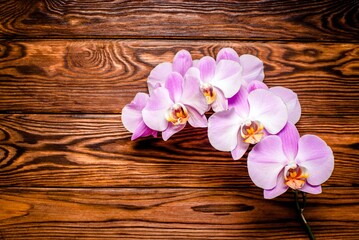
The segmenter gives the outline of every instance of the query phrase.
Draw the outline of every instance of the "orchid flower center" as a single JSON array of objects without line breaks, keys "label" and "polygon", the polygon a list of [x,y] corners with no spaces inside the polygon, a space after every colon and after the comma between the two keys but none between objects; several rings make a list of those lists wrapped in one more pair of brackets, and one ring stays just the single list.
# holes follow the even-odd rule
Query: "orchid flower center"
[{"label": "orchid flower center", "polygon": [[213,87],[210,83],[203,83],[200,88],[202,92],[206,99],[207,103],[207,104],[211,104],[215,101],[216,97],[216,93],[214,88]]},{"label": "orchid flower center", "polygon": [[302,188],[305,183],[307,178],[308,178],[308,174],[305,168],[304,167],[300,167],[296,165],[291,167],[285,172],[284,179],[285,177],[285,184],[289,187],[295,190]]},{"label": "orchid flower center", "polygon": [[174,125],[185,124],[187,121],[189,117],[188,111],[184,105],[180,103],[174,103],[170,109],[168,109],[166,116],[166,120]]},{"label": "orchid flower center", "polygon": [[264,127],[262,123],[258,121],[247,121],[241,125],[240,132],[244,142],[247,143],[251,144],[255,144],[259,142],[262,138],[264,134],[264,130],[263,132]]}]

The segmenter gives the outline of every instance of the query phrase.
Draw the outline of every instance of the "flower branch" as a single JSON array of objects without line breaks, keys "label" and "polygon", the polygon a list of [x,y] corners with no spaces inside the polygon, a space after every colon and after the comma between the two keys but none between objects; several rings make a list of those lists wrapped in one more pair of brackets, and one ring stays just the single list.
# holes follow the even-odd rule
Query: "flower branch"
[{"label": "flower branch", "polygon": [[302,198],[302,207],[299,202],[298,191],[296,190],[294,190],[294,196],[296,207],[297,213],[301,220],[302,225],[303,225],[308,236],[311,240],[315,240],[315,237],[311,230],[310,226],[306,220],[303,212],[306,204],[306,194],[303,192],[301,192]]},{"label": "flower branch", "polygon": [[[305,193],[318,194],[322,191],[321,186],[331,175],[334,168],[334,157],[331,149],[320,137],[313,135],[300,135],[295,125],[301,117],[301,107],[297,94],[288,88],[278,86],[269,88],[264,82],[264,73],[263,62],[255,56],[247,54],[239,56],[234,49],[225,48],[220,50],[215,58],[206,55],[200,59],[193,60],[190,53],[185,50],[178,51],[172,61],[159,64],[150,73],[147,82],[149,93],[138,93],[131,103],[127,104],[122,111],[122,121],[125,128],[132,133],[132,140],[142,137],[152,136],[157,137],[159,133],[165,141],[184,128],[187,123],[194,127],[208,128],[209,143],[216,149],[222,151],[230,152],[233,159],[238,160],[243,157],[250,145],[255,145],[248,154],[247,165],[249,176],[255,185],[263,189],[264,198],[269,199],[277,197],[290,189],[294,190],[297,210],[306,229],[311,239],[315,239],[304,217],[303,212],[306,202]],[[298,197],[299,190],[303,194],[301,207]],[[207,120],[205,113],[212,109],[213,113]]]}]

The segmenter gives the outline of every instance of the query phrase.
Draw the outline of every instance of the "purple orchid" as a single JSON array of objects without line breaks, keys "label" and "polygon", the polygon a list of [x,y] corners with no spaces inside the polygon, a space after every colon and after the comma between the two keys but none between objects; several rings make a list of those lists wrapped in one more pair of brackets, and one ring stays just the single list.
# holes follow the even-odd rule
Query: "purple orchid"
[{"label": "purple orchid", "polygon": [[256,80],[259,81],[263,81],[264,77],[263,63],[260,59],[255,56],[248,54],[246,54],[239,56],[235,50],[231,48],[222,48],[218,53],[216,59],[217,63],[223,60],[230,60],[238,62],[241,66],[243,68],[242,73],[243,84],[246,86],[252,81]]},{"label": "purple orchid", "polygon": [[282,99],[268,90],[258,89],[248,94],[248,90],[244,87],[241,87],[238,93],[229,100],[229,110],[215,113],[208,119],[208,135],[211,145],[215,148],[221,151],[231,151],[233,159],[237,160],[241,158],[249,147],[249,144],[254,144],[260,141],[266,131],[271,134],[276,134],[284,127],[288,119],[287,109]]},{"label": "purple orchid", "polygon": [[152,93],[153,89],[161,85],[163,88],[168,77],[172,72],[176,72],[178,73],[183,77],[184,77],[189,68],[192,67],[193,63],[192,62],[192,58],[189,52],[185,50],[179,50],[181,51],[177,52],[173,59],[173,63],[167,62],[161,63],[156,66],[151,72],[149,76],[147,81],[150,94]]},{"label": "purple orchid", "polygon": [[202,94],[199,90],[200,85],[198,79],[194,78],[189,75],[184,78],[178,72],[173,72],[169,74],[164,87],[159,86],[153,89],[150,97],[142,112],[145,124],[154,130],[162,132],[162,138],[167,141],[172,135],[184,128],[187,122],[194,127],[207,127],[207,120],[204,114],[208,107],[208,106]]},{"label": "purple orchid", "polygon": [[334,168],[334,157],[331,148],[320,138],[314,135],[305,135],[300,137],[297,129],[292,123],[288,122],[281,132],[277,135],[272,135],[266,137],[252,149],[248,156],[248,169],[249,175],[255,185],[264,189],[264,197],[268,199],[274,198],[285,192],[288,188],[314,194],[321,194],[321,184],[325,182],[331,175]]},{"label": "purple orchid", "polygon": [[268,86],[264,83],[263,82],[254,80],[249,83],[247,87],[249,93],[257,89],[265,89],[270,91],[278,96],[282,99],[286,106],[288,111],[288,119],[291,123],[296,124],[299,120],[301,116],[301,107],[297,94],[291,90],[287,88],[279,86],[268,88]]},{"label": "purple orchid", "polygon": [[153,130],[146,125],[143,120],[142,113],[142,111],[149,99],[149,98],[148,94],[144,93],[137,93],[135,97],[130,104],[127,104],[123,109],[121,119],[122,117],[122,122],[125,128],[133,134],[130,140],[134,140],[140,137],[144,137],[152,135],[152,136],[156,137],[157,135],[157,131]]},{"label": "purple orchid", "polygon": [[228,99],[238,92],[241,86],[242,82],[242,68],[240,64],[234,61],[230,60],[223,60],[217,63],[212,57],[206,56],[195,62],[195,67],[189,69],[186,75],[190,75],[195,78],[199,79],[200,83],[200,89],[205,97],[207,102],[212,108],[216,112],[228,109]]}]

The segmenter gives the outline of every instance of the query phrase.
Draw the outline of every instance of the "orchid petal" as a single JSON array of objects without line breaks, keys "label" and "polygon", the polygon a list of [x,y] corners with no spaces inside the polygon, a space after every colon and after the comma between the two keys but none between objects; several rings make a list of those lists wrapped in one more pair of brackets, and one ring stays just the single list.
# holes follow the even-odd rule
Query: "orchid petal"
[{"label": "orchid petal", "polygon": [[313,186],[307,183],[305,183],[303,187],[300,190],[304,192],[306,192],[312,194],[320,194],[322,191],[322,189],[320,185],[318,186]]},{"label": "orchid petal", "polygon": [[201,79],[200,73],[200,70],[199,69],[195,67],[190,67],[192,68],[189,68],[184,77],[185,80],[187,78],[196,79],[199,83]]},{"label": "orchid petal", "polygon": [[242,68],[239,63],[229,60],[221,60],[216,66],[216,70],[215,75],[211,83],[214,86],[220,89],[221,89],[224,94],[225,97],[228,98],[232,97],[235,93],[237,93],[241,86],[242,80],[241,78]]},{"label": "orchid petal", "polygon": [[145,107],[142,111],[143,119],[146,125],[152,129],[158,131],[163,131],[167,128],[168,124],[168,122],[165,117],[168,110],[173,104],[173,102],[170,97],[167,89],[163,87],[159,87],[155,89],[154,89],[152,94],[149,99]]},{"label": "orchid petal", "polygon": [[186,105],[187,111],[188,109],[189,116],[188,123],[193,127],[207,127],[207,120],[206,116],[201,114],[195,109],[190,106]]},{"label": "orchid petal", "polygon": [[288,117],[287,109],[283,101],[279,97],[267,90],[262,89],[258,89],[248,94],[248,100],[250,107],[249,119],[253,120],[257,120],[261,122],[269,133],[274,134],[278,133],[285,125],[287,121]]},{"label": "orchid petal", "polygon": [[300,136],[298,131],[294,124],[288,122],[285,126],[277,135],[281,138],[283,150],[289,161],[294,161],[296,156],[298,152],[298,143]]},{"label": "orchid petal", "polygon": [[121,119],[124,126],[128,131],[133,133],[135,131],[142,120],[142,110],[145,106],[149,98],[148,94],[142,93],[137,93],[135,97],[131,102],[131,103],[126,105],[122,110],[122,112]]},{"label": "orchid petal", "polygon": [[247,164],[249,175],[255,185],[261,188],[266,189],[272,189],[276,186],[279,173],[283,170],[287,162],[287,159],[283,151],[282,146],[282,142],[280,138],[274,134],[263,139],[255,145],[248,155]]},{"label": "orchid petal", "polygon": [[290,89],[278,86],[279,87],[273,87],[269,89],[272,92],[281,98],[285,104],[287,108],[288,112],[288,121],[293,122],[291,123],[296,124],[299,120],[301,116],[301,106],[296,93],[291,90]]},{"label": "orchid petal", "polygon": [[234,61],[239,62],[239,57],[237,53],[234,49],[230,48],[222,48],[218,53],[216,59],[217,63],[222,60],[230,60]]},{"label": "orchid petal", "polygon": [[168,128],[164,131],[162,133],[162,137],[164,141],[167,141],[171,136],[180,131],[184,128],[186,124],[184,124],[174,125],[170,123],[169,125],[168,123]]},{"label": "orchid petal", "polygon": [[140,137],[146,137],[152,135],[157,134],[157,131],[155,131],[151,129],[142,121],[141,121],[134,132],[131,138],[131,140],[134,140]]},{"label": "orchid petal", "polygon": [[255,56],[248,54],[244,54],[239,57],[239,62],[243,68],[242,76],[243,80],[245,80],[247,84],[255,80],[259,81],[263,81],[264,78],[263,63],[260,59]]},{"label": "orchid petal", "polygon": [[249,93],[257,89],[263,89],[268,90],[268,86],[264,83],[260,81],[254,80],[252,81],[247,85],[247,89],[248,93]]},{"label": "orchid petal", "polygon": [[234,150],[237,145],[238,141],[238,133],[240,126],[243,121],[236,113],[233,108],[225,111],[214,113],[208,120],[208,134],[209,140],[212,146],[218,150],[223,151],[230,151]]},{"label": "orchid petal", "polygon": [[192,67],[198,68],[199,63],[199,59],[195,59],[197,60],[193,60],[192,63]]},{"label": "orchid petal", "polygon": [[319,185],[326,181],[331,175],[334,168],[334,156],[332,151],[330,147],[320,138],[314,135],[304,135],[299,139],[298,148],[298,153],[296,158],[296,162],[298,165],[307,169],[309,175],[307,179],[308,183],[312,185]]},{"label": "orchid petal", "polygon": [[277,180],[276,186],[272,189],[265,189],[263,193],[264,193],[264,198],[267,199],[272,199],[282,194],[287,191],[289,187],[285,184],[284,173],[282,170],[278,175]]},{"label": "orchid petal", "polygon": [[153,91],[153,90],[157,84],[160,84],[160,86],[164,87],[165,83],[166,80],[168,76],[172,71],[172,63],[166,62],[159,64],[151,71],[147,81],[148,83],[148,88],[151,95]]},{"label": "orchid petal", "polygon": [[237,113],[241,118],[246,119],[247,119],[249,113],[248,94],[247,90],[245,87],[241,87],[239,90],[232,98],[228,99],[228,107],[230,108],[234,108]]},{"label": "orchid petal", "polygon": [[223,111],[228,109],[228,102],[227,98],[226,98],[221,90],[217,88],[215,88],[216,95],[216,99],[215,100],[212,104],[212,109],[214,112],[218,112]]},{"label": "orchid petal", "polygon": [[212,57],[206,56],[202,58],[201,58],[199,62],[198,67],[200,71],[201,80],[204,82],[211,82],[212,78],[214,77],[216,68],[216,64],[215,60]]},{"label": "orchid petal", "polygon": [[299,189],[300,191],[312,194],[318,194],[322,193],[322,188],[319,184],[319,186],[313,186],[308,183],[305,183],[301,189]]},{"label": "orchid petal", "polygon": [[187,71],[191,66],[192,68],[192,58],[189,52],[185,50],[179,50],[181,51],[177,52],[173,60],[173,71],[177,72],[183,76],[184,76]]},{"label": "orchid petal", "polygon": [[231,151],[232,158],[235,160],[239,160],[245,153],[247,150],[249,146],[249,144],[244,142],[243,141],[242,137],[238,134],[238,141],[237,145],[234,150]]},{"label": "orchid petal", "polygon": [[169,91],[169,95],[172,101],[175,103],[179,102],[181,98],[183,91],[183,82],[184,82],[183,78],[180,74],[176,72],[172,72],[168,77],[166,81],[165,86],[168,90]]},{"label": "orchid petal", "polygon": [[200,90],[200,81],[197,74],[199,74],[199,70],[195,68],[190,68],[187,73],[184,80],[183,91],[183,93],[181,98],[181,102],[186,105],[193,107],[196,110],[202,115],[208,110],[208,106],[207,102],[205,98]]}]

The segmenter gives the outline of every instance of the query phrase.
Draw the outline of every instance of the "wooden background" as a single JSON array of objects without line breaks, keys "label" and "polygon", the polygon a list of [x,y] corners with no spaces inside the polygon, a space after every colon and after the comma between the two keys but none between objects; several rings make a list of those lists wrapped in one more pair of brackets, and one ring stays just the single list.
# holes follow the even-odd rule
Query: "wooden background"
[{"label": "wooden background", "polygon": [[0,6],[0,239],[88,239],[92,238],[157,239],[307,239],[296,218],[291,192],[272,200],[263,199],[261,189],[256,188],[249,179],[244,158],[239,161],[232,161],[230,154],[214,150],[208,142],[205,129],[195,129],[188,127],[165,142],[160,139],[144,138],[133,142],[121,122],[121,109],[140,91],[146,91],[146,78],[153,67],[164,61],[171,61],[177,50],[188,49],[195,59],[206,55],[215,56],[222,47],[232,47],[240,54],[248,53],[258,56],[265,64],[265,82],[270,86],[286,86],[297,92],[303,108],[303,114],[298,126],[301,134],[317,134],[332,147],[335,157],[335,169],[332,176],[323,186],[323,194],[310,196],[304,213],[318,239],[359,239],[359,161],[358,157],[359,149],[359,27],[358,0],[288,1],[255,0],[251,1],[155,1],[98,0],[94,1],[66,0],[1,0]]}]

